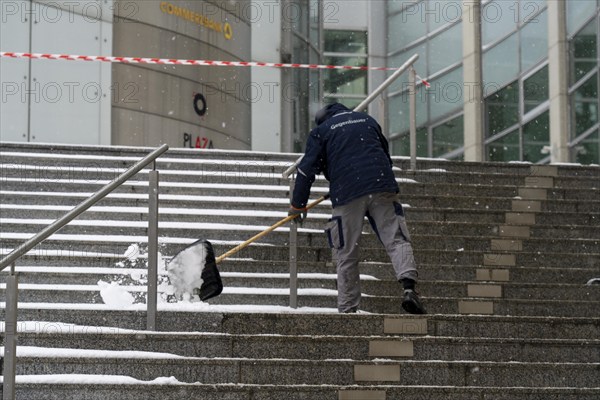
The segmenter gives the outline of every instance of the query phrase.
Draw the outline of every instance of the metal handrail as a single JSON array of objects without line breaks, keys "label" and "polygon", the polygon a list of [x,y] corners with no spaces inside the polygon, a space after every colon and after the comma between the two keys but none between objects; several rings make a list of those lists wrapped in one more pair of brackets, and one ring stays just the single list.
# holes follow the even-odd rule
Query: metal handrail
[{"label": "metal handrail", "polygon": [[168,150],[169,146],[165,144],[152,152],[135,164],[122,174],[86,200],[74,208],[62,217],[51,224],[17,248],[13,250],[10,254],[0,261],[0,271],[2,271],[20,257],[44,240],[66,225],[78,216],[88,209],[130,178],[136,174],[153,161]]},{"label": "metal handrail", "polygon": [[[165,144],[146,156],[89,198],[24,243],[0,261],[0,272],[10,265],[12,270],[6,280],[5,300],[5,328],[3,381],[2,400],[15,400],[15,389],[17,334],[18,288],[18,275],[15,271],[15,261],[30,250],[98,202],[149,164],[154,162],[157,158],[168,150],[169,146]],[[156,322],[157,262],[158,220],[158,172],[153,169],[150,174],[149,189],[149,266],[147,311],[148,315],[148,329],[154,330]]]}]

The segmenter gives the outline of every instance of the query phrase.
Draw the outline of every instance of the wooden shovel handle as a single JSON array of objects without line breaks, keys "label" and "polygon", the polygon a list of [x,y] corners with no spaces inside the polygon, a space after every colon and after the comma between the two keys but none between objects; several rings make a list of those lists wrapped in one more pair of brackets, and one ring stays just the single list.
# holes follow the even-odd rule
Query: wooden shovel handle
[{"label": "wooden shovel handle", "polygon": [[[227,257],[232,255],[243,249],[255,241],[265,236],[277,228],[287,223],[297,217],[297,215],[290,215],[279,221],[273,225],[261,232],[218,257],[216,259],[217,264]],[[309,210],[323,201],[329,198],[329,193],[319,198],[306,206],[306,209]]]}]

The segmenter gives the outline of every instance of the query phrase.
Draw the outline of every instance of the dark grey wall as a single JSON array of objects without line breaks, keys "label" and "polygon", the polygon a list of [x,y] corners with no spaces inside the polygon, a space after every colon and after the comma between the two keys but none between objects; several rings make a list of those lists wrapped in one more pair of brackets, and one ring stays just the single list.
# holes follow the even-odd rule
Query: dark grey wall
[{"label": "dark grey wall", "polygon": [[[172,66],[161,66],[126,64],[114,64],[113,70],[112,144],[154,146],[164,142],[174,147],[212,146],[227,149],[251,149],[251,95],[250,67]],[[115,5],[114,39],[113,54],[119,56],[215,60],[250,60],[251,32],[247,17],[251,12],[248,1],[192,1],[118,0]],[[206,112],[202,117],[194,108],[194,99],[200,93],[206,101]],[[198,109],[205,105],[199,100]],[[225,28],[226,23],[231,27],[230,31]]]}]

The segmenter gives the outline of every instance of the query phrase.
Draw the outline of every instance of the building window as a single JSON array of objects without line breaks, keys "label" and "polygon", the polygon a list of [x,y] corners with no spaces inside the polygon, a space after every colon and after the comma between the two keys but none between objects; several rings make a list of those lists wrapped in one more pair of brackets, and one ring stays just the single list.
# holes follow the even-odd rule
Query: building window
[{"label": "building window", "polygon": [[548,66],[545,66],[523,81],[523,96],[524,108],[523,113],[526,114],[543,104],[549,100],[549,70]]},{"label": "building window", "polygon": [[514,6],[518,5],[513,1],[499,0],[495,0],[489,2],[482,7],[482,44],[485,46],[503,37],[516,30],[517,26],[517,18],[514,17],[518,14],[518,9]]},{"label": "building window", "polygon": [[548,57],[548,38],[547,34],[548,30],[548,19],[547,12],[545,9],[543,12],[536,16],[522,27],[520,31],[521,39],[521,71],[526,71],[534,67],[542,60]]},{"label": "building window", "polygon": [[[368,66],[367,38],[367,33],[363,31],[337,30],[325,30],[324,34],[325,38],[325,45],[324,62],[329,65],[347,65],[364,67]],[[368,86],[368,78],[367,70],[353,70],[329,69],[323,71],[324,79],[324,95],[326,103],[338,102],[342,103],[348,107],[352,108],[359,104],[367,96]]]},{"label": "building window", "polygon": [[584,77],[598,65],[598,50],[596,21],[595,19],[588,24],[571,40],[569,48],[570,64],[570,83],[574,84]]},{"label": "building window", "polygon": [[[585,164],[600,163],[598,143],[598,134],[600,107],[598,96],[599,64],[598,37],[598,15],[583,26],[569,41],[570,91],[570,120],[571,140],[570,147],[573,160]],[[567,6],[567,14],[571,27],[576,25],[573,17],[577,15],[584,17],[579,13],[583,10],[572,6]],[[593,12],[592,8],[586,7]]]},{"label": "building window", "polygon": [[583,24],[588,18],[596,13],[596,9],[599,5],[592,1],[583,0],[585,1],[577,0],[569,0],[565,1],[566,5],[567,21],[567,31],[569,35],[571,35],[579,30]]},{"label": "building window", "polygon": [[517,161],[546,162],[548,158],[549,134],[549,87],[548,66],[544,65],[536,71],[513,82],[485,98],[485,107],[487,119],[486,138],[486,160],[491,161]]},{"label": "building window", "polygon": [[452,65],[462,62],[462,52],[457,50],[462,48],[462,24],[457,24],[442,32],[429,40],[429,76],[430,76]]},{"label": "building window", "polygon": [[[405,133],[395,138],[391,139],[391,148],[392,154],[410,155],[410,133]],[[423,127],[417,129],[416,135],[417,139],[417,157],[430,157],[429,150],[429,137],[427,128]]]},{"label": "building window", "polygon": [[582,140],[578,143],[572,147],[574,161],[581,164],[597,164],[600,159],[600,131],[596,130],[588,135]]},{"label": "building window", "polygon": [[523,138],[523,161],[528,161],[534,163],[540,162],[549,155],[549,111],[546,111],[523,126],[522,132]]},{"label": "building window", "polygon": [[[308,135],[313,124],[313,111],[319,108],[322,91],[319,79],[320,74],[318,70],[295,69],[283,72],[285,84],[283,95],[288,99],[285,103],[290,116],[290,127],[292,139],[291,150],[295,152],[302,152]],[[285,25],[284,34],[290,36],[284,40],[289,40],[291,55],[290,62],[302,64],[320,64],[322,60],[322,51],[320,38],[322,22],[321,6],[320,1],[310,0],[290,0],[290,4],[297,13],[299,18],[283,18]]]},{"label": "building window", "polygon": [[485,87],[495,86],[500,88],[515,79],[519,74],[520,67],[519,60],[519,35],[515,33],[484,53],[482,62],[483,64],[483,80]]},{"label": "building window", "polygon": [[521,160],[520,149],[520,133],[518,129],[510,132],[504,135],[490,144],[486,146],[487,161],[491,161],[504,162],[508,160]]},{"label": "building window", "polygon": [[486,137],[491,137],[505,130],[519,122],[519,89],[518,82],[514,81],[502,89],[494,93],[485,99],[485,107],[488,127]]},{"label": "building window", "polygon": [[464,146],[464,120],[462,115],[459,116],[432,128],[432,156],[445,158],[454,159],[460,156],[459,150]]},{"label": "building window", "polygon": [[598,76],[595,74],[575,90],[571,96],[572,121],[574,121],[574,133],[576,137],[588,130],[598,123]]}]

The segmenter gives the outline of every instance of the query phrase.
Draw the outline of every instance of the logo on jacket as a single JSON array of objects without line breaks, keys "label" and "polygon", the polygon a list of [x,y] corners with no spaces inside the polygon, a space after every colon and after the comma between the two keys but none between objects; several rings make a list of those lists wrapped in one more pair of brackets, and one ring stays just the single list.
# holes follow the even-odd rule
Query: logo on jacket
[{"label": "logo on jacket", "polygon": [[340,127],[344,127],[344,126],[352,124],[363,123],[367,121],[367,119],[360,119],[356,120],[352,120],[341,122],[330,126],[331,129],[336,129]]}]

